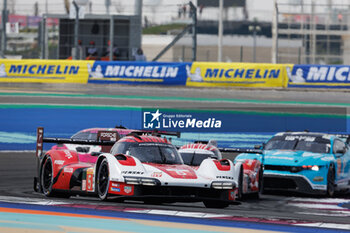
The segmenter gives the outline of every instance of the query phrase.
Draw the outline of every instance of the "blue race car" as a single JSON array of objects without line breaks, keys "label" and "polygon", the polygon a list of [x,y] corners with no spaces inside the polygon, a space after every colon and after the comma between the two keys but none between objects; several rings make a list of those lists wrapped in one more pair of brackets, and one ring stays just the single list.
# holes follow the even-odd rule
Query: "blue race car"
[{"label": "blue race car", "polygon": [[349,146],[345,141],[341,139],[342,135],[334,135],[322,133],[300,132],[286,132],[275,134],[266,144],[261,145],[262,154],[241,153],[234,160],[238,162],[250,158],[254,158],[260,160],[264,165],[263,180],[264,190],[279,190],[292,191],[310,194],[325,194],[330,197],[334,196],[335,191],[347,191],[350,187],[350,150]]}]

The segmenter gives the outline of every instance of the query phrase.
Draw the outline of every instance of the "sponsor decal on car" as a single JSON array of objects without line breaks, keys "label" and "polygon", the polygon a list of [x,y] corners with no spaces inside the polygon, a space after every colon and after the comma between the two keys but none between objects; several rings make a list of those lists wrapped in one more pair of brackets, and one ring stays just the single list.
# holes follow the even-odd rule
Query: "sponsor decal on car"
[{"label": "sponsor decal on car", "polygon": [[68,160],[69,159],[73,158],[73,156],[69,150],[64,150],[65,156]]},{"label": "sponsor decal on car", "polygon": [[229,194],[228,198],[230,201],[234,201],[236,198],[238,194],[238,189],[236,188],[237,189],[229,190]]},{"label": "sponsor decal on car", "polygon": [[337,164],[337,174],[338,176],[341,172],[342,162],[340,158],[339,158],[336,160]]},{"label": "sponsor decal on car", "polygon": [[116,183],[112,183],[111,185],[112,187],[116,187],[119,188],[120,186],[120,184]]},{"label": "sponsor decal on car", "polygon": [[100,133],[99,131],[99,136],[98,138],[102,141],[117,141],[117,139],[119,139],[118,133],[116,132],[101,131]]},{"label": "sponsor decal on car", "polygon": [[118,192],[120,192],[120,188],[117,188],[111,187],[111,191]]},{"label": "sponsor decal on car", "polygon": [[140,171],[122,171],[122,174],[137,174],[140,175],[145,173],[141,171]]},{"label": "sponsor decal on car", "polygon": [[109,186],[109,193],[113,194],[122,195],[130,196],[134,194],[134,190],[133,185],[129,185],[125,184],[126,183],[110,181]]},{"label": "sponsor decal on car", "polygon": [[321,182],[325,179],[324,178],[320,176],[317,176],[313,178],[313,181],[317,182]]},{"label": "sponsor decal on car", "polygon": [[64,170],[65,173],[73,173],[73,168],[65,167]]},{"label": "sponsor decal on car", "polygon": [[301,140],[305,141],[314,142],[316,138],[315,137],[305,136],[292,135],[290,136],[286,136],[285,139],[286,140],[288,141]]},{"label": "sponsor decal on car", "polygon": [[130,186],[124,186],[124,192],[128,194],[130,194],[132,191],[132,187]]},{"label": "sponsor decal on car", "polygon": [[[287,157],[283,156],[284,157],[280,156],[265,156],[265,159],[274,159],[287,160],[291,160],[291,161],[295,159],[291,157]],[[279,152],[274,153],[277,155],[278,155],[281,153]]]},{"label": "sponsor decal on car", "polygon": [[93,178],[94,180],[93,176],[94,176],[93,172],[93,168],[89,168],[88,170],[87,168],[87,173],[86,177],[87,177],[86,191],[92,192],[94,191]]},{"label": "sponsor decal on car", "polygon": [[162,177],[162,172],[153,172],[151,175],[151,177]]},{"label": "sponsor decal on car", "polygon": [[82,180],[82,191],[85,191],[86,189],[86,180]]},{"label": "sponsor decal on car", "polygon": [[64,161],[62,160],[56,160],[55,159],[54,164],[61,165],[65,164],[64,163]]},{"label": "sponsor decal on car", "polygon": [[234,177],[228,176],[216,176],[217,179],[227,179],[234,180]]}]

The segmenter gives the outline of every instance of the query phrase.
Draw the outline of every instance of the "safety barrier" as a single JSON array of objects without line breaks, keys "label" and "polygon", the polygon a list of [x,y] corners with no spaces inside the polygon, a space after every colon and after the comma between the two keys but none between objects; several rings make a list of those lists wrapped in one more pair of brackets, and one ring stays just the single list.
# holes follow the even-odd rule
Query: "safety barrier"
[{"label": "safety barrier", "polygon": [[187,86],[230,86],[253,87],[286,87],[287,80],[286,77],[286,64],[270,64],[248,63],[227,63],[205,62],[194,62],[192,64],[190,72],[187,72]]},{"label": "safety barrier", "polygon": [[292,69],[287,68],[288,82],[287,88],[292,88],[299,87],[306,88],[350,88],[350,66],[338,65],[294,65]]},{"label": "safety barrier", "polygon": [[88,83],[113,83],[136,84],[144,84],[167,85],[186,85],[186,66],[192,65],[189,63],[179,63],[147,62],[115,62],[96,61],[90,69],[89,67],[89,76]]},{"label": "safety barrier", "polygon": [[266,88],[350,88],[350,66],[336,65],[304,65],[282,64],[240,63],[196,62],[142,62],[100,61],[44,60],[37,59],[27,60],[14,60],[0,59],[0,82],[28,82],[51,83],[92,83],[109,84],[113,83],[134,84],[171,85],[206,87],[229,86]]},{"label": "safety barrier", "polygon": [[88,66],[93,64],[93,61],[79,61],[57,60],[44,60],[36,59],[12,60],[2,59],[0,62],[0,82],[27,82],[50,83],[87,83],[88,75]]}]

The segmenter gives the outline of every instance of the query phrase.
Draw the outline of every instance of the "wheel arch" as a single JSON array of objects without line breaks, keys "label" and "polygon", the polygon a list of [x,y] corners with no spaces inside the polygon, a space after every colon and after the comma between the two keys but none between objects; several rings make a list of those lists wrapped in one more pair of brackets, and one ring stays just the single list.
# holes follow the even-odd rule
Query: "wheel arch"
[{"label": "wheel arch", "polygon": [[238,192],[238,199],[242,199],[243,192],[244,172],[244,167],[242,162],[237,162],[235,165],[234,174],[235,180],[237,184]]},{"label": "wheel arch", "polygon": [[337,169],[339,169],[333,160],[331,163],[330,161],[329,168],[332,168],[333,169],[334,181],[336,184],[336,180],[338,179],[338,177]]},{"label": "wheel arch", "polygon": [[243,173],[243,168],[244,170],[243,163],[241,162],[236,162],[234,165],[234,176],[235,180],[237,183],[237,185],[239,181],[239,177],[241,172]]},{"label": "wheel arch", "polygon": [[[94,168],[95,174],[96,174],[101,164],[104,159],[107,159],[108,164],[109,168],[110,178],[112,177],[114,178],[118,178],[118,180],[123,181],[123,177],[121,173],[120,165],[115,157],[116,156],[114,156],[110,154],[101,154],[98,158],[95,165],[95,170]],[[96,181],[96,175],[95,176],[95,183]]]}]

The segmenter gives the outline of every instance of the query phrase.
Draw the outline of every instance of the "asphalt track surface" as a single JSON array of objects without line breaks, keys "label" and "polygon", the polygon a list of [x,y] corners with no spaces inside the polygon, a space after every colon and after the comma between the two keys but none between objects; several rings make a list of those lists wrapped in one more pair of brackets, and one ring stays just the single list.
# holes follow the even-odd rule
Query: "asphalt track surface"
[{"label": "asphalt track surface", "polygon": [[[140,107],[149,106],[154,108],[163,106],[172,108],[181,107],[213,109],[230,109],[236,107],[260,107],[264,110],[265,105],[272,109],[286,109],[290,111],[300,111],[299,107],[304,106],[308,112],[317,113],[327,112],[322,108],[328,109],[327,113],[336,114],[339,108],[346,111],[350,104],[350,92],[336,91],[331,92],[310,90],[304,91],[275,90],[209,89],[166,87],[128,86],[73,85],[25,84],[0,84],[0,93],[4,94],[0,99],[0,104],[30,104],[37,103],[105,105],[109,104],[119,106],[133,106]],[[124,207],[179,211],[200,212],[218,214],[224,214],[244,218],[280,219],[292,221],[324,222],[342,224],[350,224],[350,195],[346,194],[333,199],[318,197],[310,197],[281,193],[277,195],[268,194],[262,195],[260,200],[246,199],[238,205],[233,205],[224,209],[206,209],[202,203],[179,203],[159,205],[151,205],[140,202],[127,202],[121,203],[115,202],[101,203],[96,198],[74,197],[63,200],[68,203],[77,204],[110,205]],[[46,199],[41,194],[33,192],[33,177],[35,173],[35,158],[32,152],[0,152],[0,196]],[[24,93],[45,93],[44,96],[34,96],[6,95],[6,93]],[[71,94],[84,95],[80,98],[70,97]],[[45,95],[51,93],[56,93],[49,98]],[[164,97],[161,99],[157,98],[153,99],[149,97]],[[96,95],[104,96],[97,99]],[[54,96],[59,93],[63,96]],[[62,200],[57,198],[53,200]],[[228,101],[219,100],[224,99]]]},{"label": "asphalt track surface", "polygon": [[270,89],[262,90],[246,89],[220,88],[216,89],[210,88],[166,87],[138,86],[94,85],[64,84],[0,84],[0,104],[28,104],[85,105],[104,106],[162,108],[198,109],[207,110],[236,110],[264,112],[295,113],[324,114],[331,114],[344,115],[350,107],[350,92],[341,91],[309,90],[302,90]]}]

